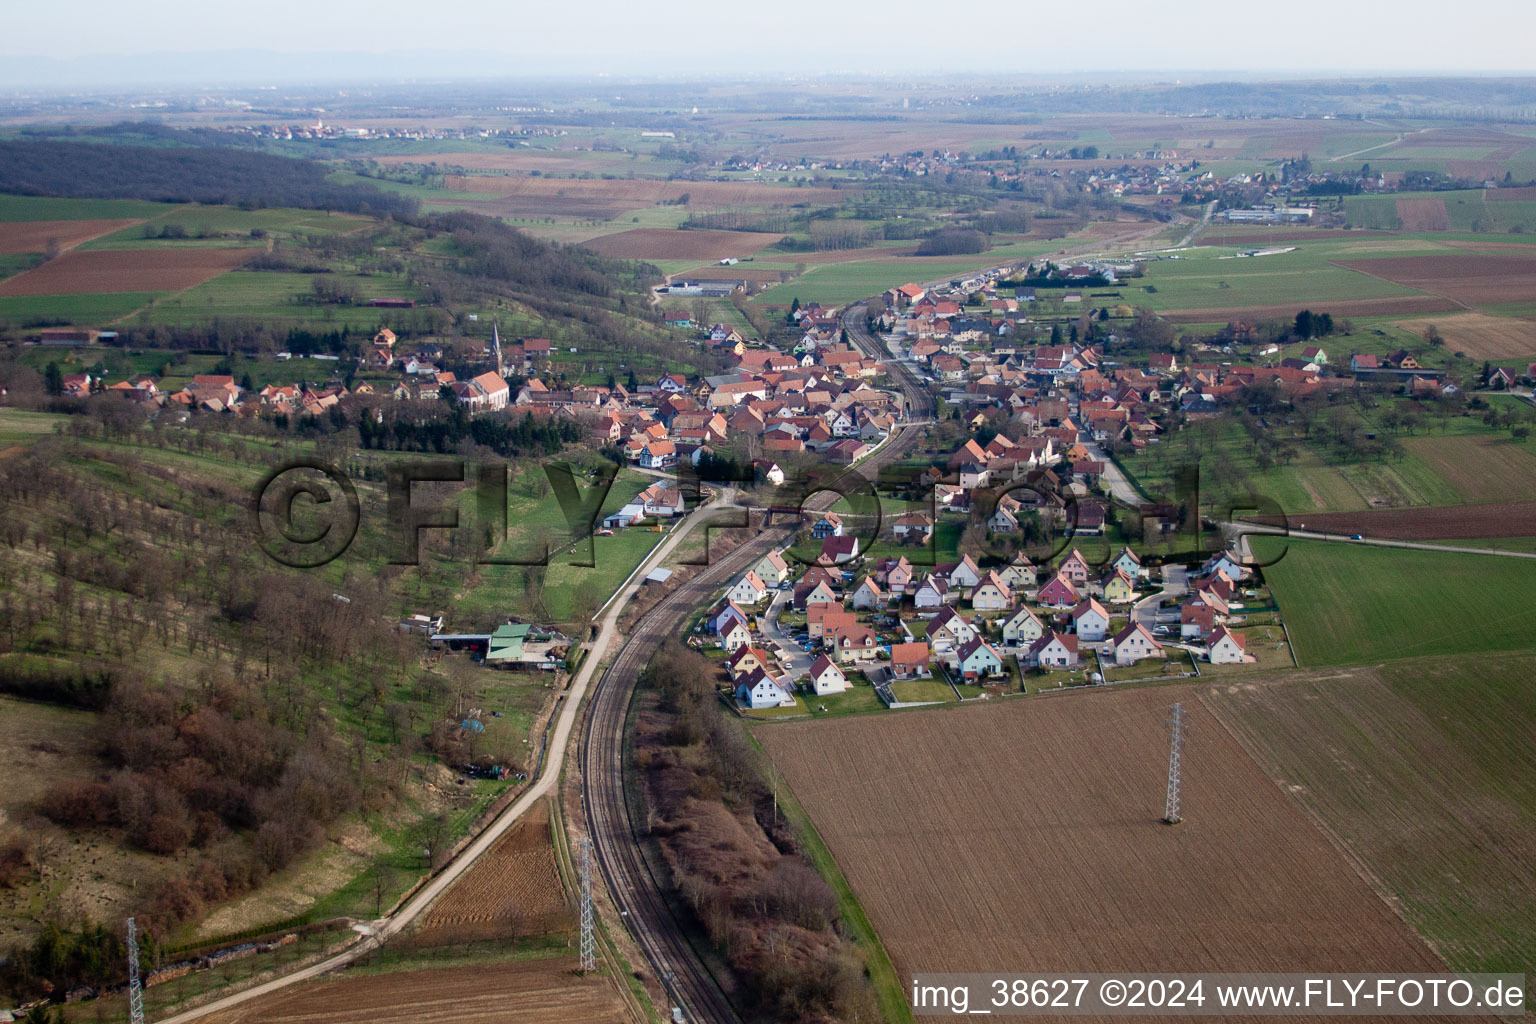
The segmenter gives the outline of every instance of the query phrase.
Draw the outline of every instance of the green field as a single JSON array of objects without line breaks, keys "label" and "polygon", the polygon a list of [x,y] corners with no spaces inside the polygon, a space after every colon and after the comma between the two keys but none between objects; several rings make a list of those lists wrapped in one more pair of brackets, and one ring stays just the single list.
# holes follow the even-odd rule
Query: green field
[{"label": "green field", "polygon": [[0,322],[18,325],[44,325],[64,322],[102,326],[128,315],[171,293],[165,292],[127,292],[67,295],[0,296]]},{"label": "green field", "polygon": [[1300,665],[1307,667],[1354,664],[1440,654],[1462,654],[1529,649],[1536,634],[1536,572],[1529,560],[1264,537],[1254,539],[1255,556],[1273,559],[1286,547],[1283,559],[1263,571],[1285,618]]},{"label": "green field", "polygon": [[815,301],[835,305],[847,304],[909,281],[927,281],[960,276],[1008,262],[1033,258],[1062,248],[1066,241],[1058,239],[1053,241],[1023,241],[996,247],[987,252],[966,257],[940,258],[896,257],[835,263],[807,264],[806,274],[792,281],[767,288],[753,301],[788,306],[794,296],[803,302]]},{"label": "green field", "polygon": [[1243,258],[1235,255],[1246,250],[1238,247],[1205,247],[1189,253],[1187,259],[1148,262],[1143,278],[1126,280],[1118,286],[1128,304],[1149,306],[1159,310],[1238,308],[1296,303],[1298,309],[1308,302],[1337,301],[1418,295],[1416,290],[1333,265],[1332,260],[1392,254],[1373,247],[1368,253],[1360,250],[1366,242],[1342,241],[1295,242],[1295,251]]},{"label": "green field", "polygon": [[40,221],[45,220],[104,220],[138,218],[152,218],[179,208],[183,205],[124,199],[82,199],[24,196],[0,194],[0,222]]},{"label": "green field", "polygon": [[[1437,199],[1443,201],[1453,231],[1492,234],[1522,233],[1536,231],[1536,202],[1526,200],[1506,201],[1487,201],[1484,189],[1473,190],[1394,193],[1364,196],[1350,196],[1345,199],[1345,213],[1349,223],[1357,228],[1395,230],[1402,227],[1396,208],[1397,199]],[[1446,159],[1478,159],[1478,157],[1460,158],[1446,155]]]},{"label": "green field", "polygon": [[[157,324],[186,325],[203,322],[215,317],[341,329],[344,325],[359,329],[377,328],[382,311],[363,306],[324,305],[304,300],[312,298],[315,276],[292,272],[237,270],[218,276],[154,306],[151,317]],[[354,288],[361,299],[397,296],[416,297],[419,292],[400,275],[331,274],[333,279]]]}]

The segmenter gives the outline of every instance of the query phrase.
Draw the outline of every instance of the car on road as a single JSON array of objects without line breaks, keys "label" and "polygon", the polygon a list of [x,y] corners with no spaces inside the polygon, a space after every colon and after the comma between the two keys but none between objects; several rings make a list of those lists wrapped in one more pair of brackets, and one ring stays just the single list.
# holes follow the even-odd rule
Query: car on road
[{"label": "car on road", "polygon": [[794,639],[797,644],[804,644],[809,642],[811,638],[808,633],[803,633],[795,636]]},{"label": "car on road", "polygon": [[1356,533],[1352,535],[1350,539],[1358,541],[1364,539],[1363,534]]}]

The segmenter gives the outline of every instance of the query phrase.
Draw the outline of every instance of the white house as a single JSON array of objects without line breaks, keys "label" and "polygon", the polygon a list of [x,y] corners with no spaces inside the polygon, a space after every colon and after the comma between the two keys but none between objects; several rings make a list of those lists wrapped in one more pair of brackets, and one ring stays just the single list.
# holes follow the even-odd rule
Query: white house
[{"label": "white house", "polygon": [[769,589],[753,569],[749,569],[731,588],[728,594],[729,599],[740,605],[755,605],[766,597]]},{"label": "white house", "polygon": [[872,578],[864,577],[852,593],[852,607],[856,610],[870,610],[882,608],[886,602],[886,594]]},{"label": "white house", "polygon": [[735,697],[743,706],[754,709],[795,706],[795,698],[785,687],[761,669],[757,669],[740,679],[735,688]]},{"label": "white house", "polygon": [[819,656],[812,665],[810,671],[810,681],[816,695],[821,696],[843,692],[848,688],[847,678],[838,666],[824,654]]},{"label": "white house", "polygon": [[930,574],[924,579],[915,592],[914,601],[914,606],[917,610],[938,609],[944,608],[948,600],[949,588],[947,582],[941,577]]},{"label": "white house", "polygon": [[960,562],[950,569],[947,575],[951,587],[968,590],[978,585],[982,575],[978,567],[968,553],[962,557]]},{"label": "white house", "polygon": [[952,608],[945,607],[929,621],[927,636],[930,644],[936,653],[957,649],[977,637],[978,632],[975,626]]},{"label": "white house", "polygon": [[1032,667],[1070,667],[1078,664],[1078,637],[1052,631],[1044,634],[1031,645],[1025,656],[1026,663]]},{"label": "white house", "polygon": [[1118,666],[1126,666],[1143,659],[1161,656],[1164,650],[1140,622],[1134,622],[1114,636],[1106,647],[1106,652]]},{"label": "white house", "polygon": [[1208,651],[1208,660],[1213,664],[1228,664],[1253,663],[1257,660],[1255,656],[1246,653],[1244,637],[1240,634],[1232,632],[1223,627],[1218,627],[1211,635]]},{"label": "white house", "polygon": [[1017,646],[1031,644],[1044,633],[1044,626],[1038,617],[1026,606],[1021,605],[1004,620],[1002,627],[1002,636],[1005,644]]},{"label": "white house", "polygon": [[987,522],[988,528],[991,533],[1002,534],[1018,533],[1019,525],[1017,518],[1006,508],[1000,505]]},{"label": "white house", "polygon": [[1089,597],[1080,602],[1071,612],[1076,634],[1079,640],[1100,641],[1106,637],[1109,624],[1109,614],[1096,599]]}]

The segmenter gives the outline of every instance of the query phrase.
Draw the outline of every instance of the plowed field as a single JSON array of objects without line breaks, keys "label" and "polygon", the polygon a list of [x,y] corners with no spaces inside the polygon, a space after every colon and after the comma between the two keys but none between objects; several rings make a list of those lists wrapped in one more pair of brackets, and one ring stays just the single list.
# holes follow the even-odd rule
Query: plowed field
[{"label": "plowed field", "polygon": [[856,194],[859,188],[835,189],[826,186],[792,187],[753,182],[700,182],[647,179],[619,180],[531,177],[449,176],[444,179],[447,189],[499,194],[504,198],[492,204],[499,210],[535,214],[587,216],[605,212],[608,216],[666,201],[674,202],[688,195],[688,207],[706,209],[731,207],[788,205],[802,203],[835,204]]},{"label": "plowed field", "polygon": [[[1486,538],[1536,536],[1536,501],[1528,500],[1463,506],[1398,508],[1336,513],[1309,513],[1289,517],[1293,528],[1304,522],[1308,531],[1347,535],[1361,533],[1370,538],[1405,540],[1435,540],[1473,537]],[[1254,516],[1253,521],[1264,521],[1264,517]]]},{"label": "plowed field", "polygon": [[1449,231],[1451,226],[1449,218],[1443,199],[1433,198],[1399,198],[1395,203],[1397,213],[1405,231]]},{"label": "plowed field", "polygon": [[618,1024],[629,1020],[606,978],[576,976],[577,960],[561,958],[336,978],[306,983],[205,1018],[206,1024],[465,1024]]},{"label": "plowed field", "polygon": [[115,220],[45,221],[0,222],[0,253],[46,253],[49,241],[53,239],[61,249],[68,249],[94,238],[142,222],[136,219]]},{"label": "plowed field", "polygon": [[0,282],[0,295],[46,295],[178,291],[192,287],[241,265],[257,253],[255,249],[228,249],[200,248],[183,250],[121,250],[73,251],[33,269]]},{"label": "plowed field", "polygon": [[[946,711],[774,725],[755,732],[806,809],[858,896],[904,980],[916,972],[1443,970],[1438,959],[1197,701],[1193,687],[1085,693]],[[1161,823],[1168,756],[1167,717],[1173,701],[1183,700],[1192,735],[1185,756],[1184,822],[1174,828]]]},{"label": "plowed field", "polygon": [[1447,350],[1464,352],[1473,360],[1499,360],[1530,357],[1536,359],[1536,320],[1508,317],[1498,317],[1476,312],[1466,312],[1434,320],[1408,320],[1396,325],[1424,336],[1431,324],[1439,330],[1445,341]]},{"label": "plowed field", "polygon": [[1536,254],[1486,254],[1456,253],[1442,255],[1336,261],[1338,265],[1399,284],[1437,294],[1468,306],[1527,301],[1536,293]]},{"label": "plowed field", "polygon": [[427,913],[419,930],[412,937],[412,944],[427,945],[540,934],[572,928],[574,922],[555,863],[547,804],[539,804],[506,833]]}]

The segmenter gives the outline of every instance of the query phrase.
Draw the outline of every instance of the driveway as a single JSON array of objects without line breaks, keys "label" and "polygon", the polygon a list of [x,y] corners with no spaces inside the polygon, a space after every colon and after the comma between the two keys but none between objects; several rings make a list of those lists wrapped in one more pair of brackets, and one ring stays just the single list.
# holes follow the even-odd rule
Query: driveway
[{"label": "driveway", "polygon": [[1156,623],[1157,612],[1164,598],[1179,598],[1188,593],[1188,571],[1185,566],[1178,564],[1167,564],[1162,567],[1163,575],[1163,585],[1161,590],[1137,602],[1132,608],[1132,618],[1150,630]]},{"label": "driveway", "polygon": [[791,682],[809,676],[813,657],[793,642],[793,636],[781,628],[778,619],[780,611],[792,598],[792,591],[776,591],[767,611],[759,618],[759,624],[768,642],[775,648],[774,652],[785,670],[785,674]]}]

